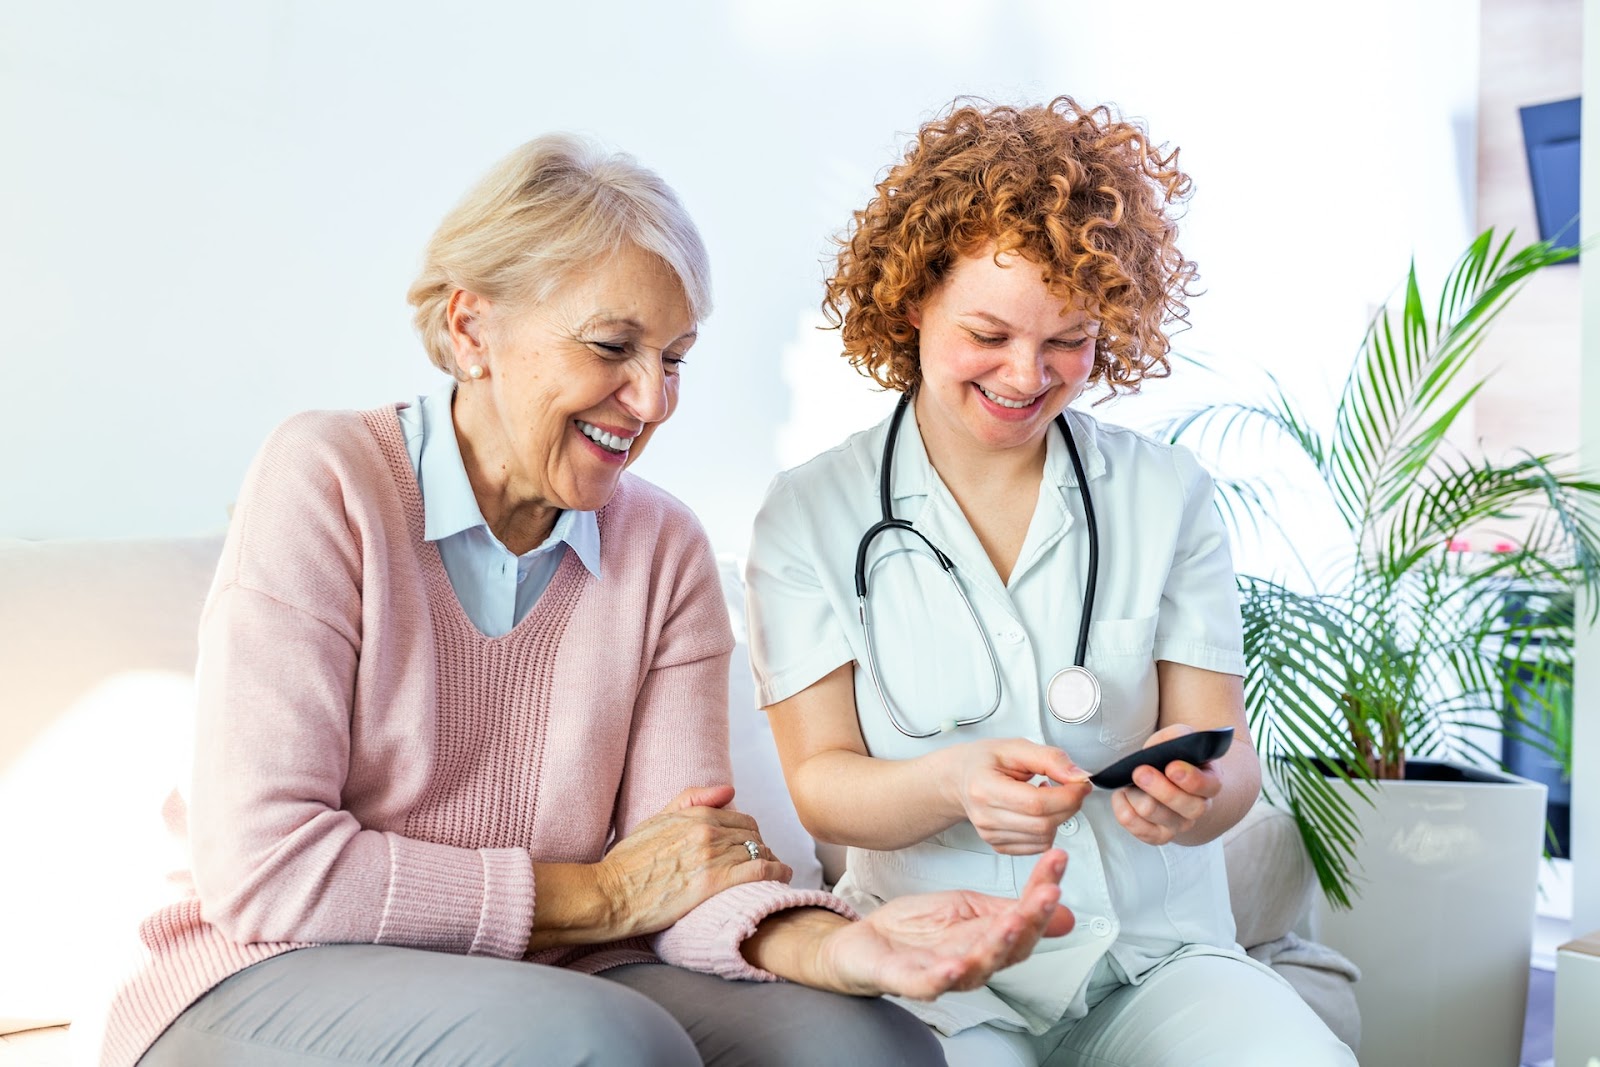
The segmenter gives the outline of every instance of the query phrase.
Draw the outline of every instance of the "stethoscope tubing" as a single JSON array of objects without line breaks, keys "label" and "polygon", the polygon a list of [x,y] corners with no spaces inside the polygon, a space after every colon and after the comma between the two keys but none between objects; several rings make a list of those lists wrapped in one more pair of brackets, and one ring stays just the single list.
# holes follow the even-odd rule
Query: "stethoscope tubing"
[{"label": "stethoscope tubing", "polygon": [[[1001,698],[1001,680],[997,657],[988,635],[955,572],[953,561],[907,520],[894,517],[892,503],[892,468],[895,447],[902,420],[913,396],[908,392],[901,397],[890,421],[880,466],[880,520],[867,529],[858,543],[855,562],[854,583],[858,601],[858,613],[865,637],[868,669],[874,688],[892,725],[907,738],[924,739],[964,726],[982,723],[998,710]],[[934,730],[919,733],[904,725],[881,683],[867,604],[866,557],[873,539],[889,529],[911,533],[929,548],[954,586],[984,642],[993,674],[995,699],[991,707],[981,714],[947,721]],[[1098,684],[1085,666],[1096,591],[1099,560],[1098,526],[1086,472],[1071,429],[1063,412],[1053,420],[1064,437],[1084,508],[1089,544],[1088,570],[1073,667],[1062,671],[1081,670],[1096,693],[1088,713],[1079,718],[1067,718],[1050,703],[1051,715],[1068,724],[1087,720],[1099,706]]]}]

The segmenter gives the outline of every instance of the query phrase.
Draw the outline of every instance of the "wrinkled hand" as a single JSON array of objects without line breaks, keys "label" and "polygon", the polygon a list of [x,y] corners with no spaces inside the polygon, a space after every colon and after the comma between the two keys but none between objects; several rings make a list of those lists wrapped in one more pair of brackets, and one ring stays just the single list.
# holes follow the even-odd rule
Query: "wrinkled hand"
[{"label": "wrinkled hand", "polygon": [[[980,836],[1000,854],[1033,855],[1052,847],[1057,828],[1077,812],[1091,789],[1087,773],[1075,765],[1063,750],[1020,739],[972,741],[946,750],[954,763],[947,777],[948,789]],[[1030,785],[1035,776],[1043,776],[1055,784]]]},{"label": "wrinkled hand", "polygon": [[[1112,798],[1112,810],[1119,823],[1139,840],[1152,845],[1163,845],[1192,829],[1209,810],[1213,799],[1221,793],[1222,779],[1211,766],[1199,767],[1182,760],[1174,760],[1164,768],[1140,767],[1133,774],[1134,784],[1117,789]],[[1195,730],[1187,724],[1176,724],[1151,734],[1144,748]]]},{"label": "wrinkled hand", "polygon": [[[663,930],[710,897],[734,885],[763,880],[790,881],[794,872],[764,847],[754,818],[726,807],[735,795],[731,785],[686,789],[659,814],[639,824],[631,834],[616,843],[599,865],[597,875],[611,911],[610,925],[618,938],[649,934]],[[753,861],[744,843],[748,839],[761,845],[762,858]]]},{"label": "wrinkled hand", "polygon": [[1073,914],[1058,904],[1067,855],[1053,849],[1041,857],[1019,899],[1012,900],[965,890],[910,895],[893,899],[862,920],[837,927],[818,947],[817,965],[822,987],[853,995],[893,994],[928,1001],[947,991],[973,989],[985,984],[994,972],[1027,958],[1041,936],[1063,936],[1073,928]]}]

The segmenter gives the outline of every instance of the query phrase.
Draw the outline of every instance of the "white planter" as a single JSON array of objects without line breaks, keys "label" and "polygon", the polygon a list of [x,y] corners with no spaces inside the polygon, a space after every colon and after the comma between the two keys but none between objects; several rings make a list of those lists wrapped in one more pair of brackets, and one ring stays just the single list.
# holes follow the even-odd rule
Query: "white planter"
[{"label": "white planter", "polygon": [[1365,1067],[1504,1067],[1520,1062],[1538,873],[1542,853],[1546,791],[1543,785],[1510,775],[1457,765],[1412,761],[1405,781],[1380,783],[1374,808],[1358,798],[1352,803],[1364,832],[1357,853],[1360,896],[1350,911],[1335,911],[1318,892],[1312,918],[1312,936],[1348,956],[1363,972],[1355,990],[1361,1013],[1360,1063]]}]

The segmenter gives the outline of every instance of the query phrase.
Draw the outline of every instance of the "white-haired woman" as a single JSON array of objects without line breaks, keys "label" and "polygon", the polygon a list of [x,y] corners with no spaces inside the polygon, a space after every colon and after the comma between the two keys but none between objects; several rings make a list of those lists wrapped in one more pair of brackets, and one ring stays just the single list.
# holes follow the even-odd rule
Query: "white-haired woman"
[{"label": "white-haired woman", "polygon": [[960,893],[926,896],[860,921],[835,896],[787,887],[790,869],[766,849],[754,821],[733,809],[726,745],[726,674],[732,641],[707,540],[687,508],[623,470],[675,407],[684,360],[709,304],[706,256],[698,234],[668,187],[629,159],[559,135],[529,142],[490,173],[440,225],[410,297],[430,358],[452,381],[416,404],[295,416],[272,433],[246,478],[202,623],[195,770],[187,817],[193,885],[141,926],[143,963],[112,1004],[102,1059],[105,1064],[366,1064],[943,1062],[929,1035],[877,992],[923,997],[975,985],[1072,921],[1056,904],[1064,856],[1055,856],[1017,901]]}]

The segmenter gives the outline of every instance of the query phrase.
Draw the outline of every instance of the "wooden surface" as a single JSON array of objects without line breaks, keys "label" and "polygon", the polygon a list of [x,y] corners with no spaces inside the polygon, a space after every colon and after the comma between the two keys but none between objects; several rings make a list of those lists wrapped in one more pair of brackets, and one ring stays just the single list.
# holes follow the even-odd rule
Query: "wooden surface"
[{"label": "wooden surface", "polygon": [[1570,952],[1587,956],[1600,957],[1600,931],[1595,931],[1559,946],[1558,952]]},{"label": "wooden surface", "polygon": [[67,1026],[58,1026],[0,1035],[0,1067],[67,1067],[71,1056]]}]

